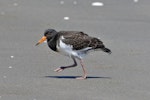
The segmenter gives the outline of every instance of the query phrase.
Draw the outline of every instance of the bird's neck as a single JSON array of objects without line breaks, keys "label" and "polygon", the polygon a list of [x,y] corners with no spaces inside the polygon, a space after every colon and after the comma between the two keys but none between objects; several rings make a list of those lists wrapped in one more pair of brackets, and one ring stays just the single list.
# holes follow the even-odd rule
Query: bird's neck
[{"label": "bird's neck", "polygon": [[57,46],[57,34],[50,39],[51,40],[48,39],[47,41],[48,45],[53,51],[57,51],[56,44]]}]

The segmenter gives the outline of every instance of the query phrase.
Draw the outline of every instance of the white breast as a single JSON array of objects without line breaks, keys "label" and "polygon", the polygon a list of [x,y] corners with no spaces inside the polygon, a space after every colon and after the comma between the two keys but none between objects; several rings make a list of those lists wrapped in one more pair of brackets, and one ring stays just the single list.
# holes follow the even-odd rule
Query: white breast
[{"label": "white breast", "polygon": [[74,55],[72,54],[76,55],[76,53],[72,50],[73,46],[71,45],[69,45],[65,44],[62,40],[64,39],[63,35],[58,42],[57,47],[58,52],[59,52],[64,55],[69,56]]},{"label": "white breast", "polygon": [[57,44],[57,48],[58,52],[59,52],[64,55],[67,56],[71,57],[72,56],[73,56],[79,59],[81,59],[88,53],[86,51],[92,48],[90,47],[89,47],[79,50],[73,50],[73,46],[72,45],[68,45],[63,42],[63,41],[61,40],[66,39],[62,36],[58,42]]}]

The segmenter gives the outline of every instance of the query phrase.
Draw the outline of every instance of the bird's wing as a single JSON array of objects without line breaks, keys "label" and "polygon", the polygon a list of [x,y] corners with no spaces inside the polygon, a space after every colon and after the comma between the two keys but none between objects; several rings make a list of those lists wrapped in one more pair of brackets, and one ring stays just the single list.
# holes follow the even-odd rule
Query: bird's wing
[{"label": "bird's wing", "polygon": [[60,37],[62,41],[63,42],[68,45],[71,45],[72,46],[74,50],[79,50],[87,48],[89,48],[89,46],[91,42],[91,37],[90,37],[86,34],[82,32],[72,31],[61,31],[60,33],[59,31]]}]

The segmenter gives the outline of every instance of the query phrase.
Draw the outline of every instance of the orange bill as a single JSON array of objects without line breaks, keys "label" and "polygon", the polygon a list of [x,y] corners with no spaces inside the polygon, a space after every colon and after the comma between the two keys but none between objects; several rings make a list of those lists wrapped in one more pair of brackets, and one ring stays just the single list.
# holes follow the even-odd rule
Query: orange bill
[{"label": "orange bill", "polygon": [[44,42],[47,38],[46,36],[43,36],[38,42],[36,45],[36,46]]}]

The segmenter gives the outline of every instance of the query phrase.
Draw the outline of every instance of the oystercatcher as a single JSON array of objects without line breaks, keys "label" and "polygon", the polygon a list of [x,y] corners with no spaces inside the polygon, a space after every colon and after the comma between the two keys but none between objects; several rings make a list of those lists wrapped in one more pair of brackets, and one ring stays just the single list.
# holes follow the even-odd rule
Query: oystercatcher
[{"label": "oystercatcher", "polygon": [[68,56],[73,59],[74,64],[67,66],[63,66],[56,69],[53,71],[59,72],[63,71],[65,69],[77,66],[76,58],[77,59],[79,60],[83,70],[83,75],[82,77],[78,77],[75,79],[86,79],[87,75],[87,72],[84,66],[82,59],[85,55],[87,55],[89,51],[100,50],[105,52],[111,54],[111,50],[105,47],[103,43],[100,39],[93,37],[90,36],[83,32],[79,31],[61,31],[57,32],[56,30],[52,29],[48,29],[44,32],[44,36],[40,39],[36,45],[38,45],[47,40],[47,43],[50,48],[51,49],[56,52],[63,54],[63,55]]}]

